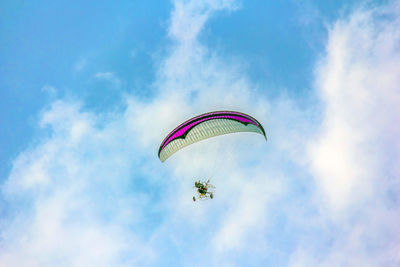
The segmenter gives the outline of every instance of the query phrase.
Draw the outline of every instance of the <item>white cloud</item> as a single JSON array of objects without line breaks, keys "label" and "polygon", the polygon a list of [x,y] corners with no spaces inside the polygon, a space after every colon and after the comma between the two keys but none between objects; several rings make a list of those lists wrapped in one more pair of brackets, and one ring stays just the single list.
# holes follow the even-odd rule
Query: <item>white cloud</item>
[{"label": "white cloud", "polygon": [[74,67],[74,71],[79,72],[83,70],[84,70],[87,65],[88,61],[86,58],[81,58],[83,59],[78,60],[75,65]]},{"label": "white cloud", "polygon": [[106,81],[110,83],[116,87],[119,87],[121,83],[120,79],[112,72],[99,72],[92,76],[96,79]]},{"label": "white cloud", "polygon": [[321,127],[315,138],[310,142],[309,151],[312,172],[317,188],[315,201],[320,209],[320,218],[324,224],[329,225],[330,234],[322,235],[320,240],[329,239],[329,247],[318,247],[318,242],[299,243],[299,249],[292,257],[292,266],[397,266],[399,262],[399,253],[400,232],[396,229],[400,222],[398,202],[399,182],[400,144],[398,140],[400,112],[400,55],[399,51],[400,39],[400,24],[399,1],[388,5],[356,11],[348,17],[337,21],[329,31],[326,54],[318,66],[316,74],[317,80],[316,85],[324,110]]},{"label": "white cloud", "polygon": [[169,30],[169,35],[171,38],[183,43],[190,43],[196,40],[204,25],[212,13],[219,10],[234,10],[238,8],[237,2],[233,0],[214,0],[196,1],[174,0],[174,9],[171,15],[171,20]]},{"label": "white cloud", "polygon": [[49,85],[46,85],[42,87],[41,90],[41,91],[46,93],[52,96],[53,96],[57,93],[57,89],[53,86]]},{"label": "white cloud", "polygon": [[149,204],[140,192],[132,196],[126,188],[130,179],[130,169],[132,155],[128,148],[133,149],[126,135],[127,131],[117,132],[125,127],[118,127],[121,121],[107,121],[102,129],[98,127],[100,120],[92,114],[81,112],[79,104],[57,101],[43,113],[41,126],[50,128],[51,136],[43,140],[36,146],[20,155],[14,162],[13,169],[7,182],[3,187],[3,193],[12,208],[10,222],[2,225],[2,249],[0,255],[1,266],[115,266],[147,263],[152,260],[153,252],[137,233],[129,231],[129,227],[141,227],[143,205]]},{"label": "white cloud", "polygon": [[[396,9],[385,8],[369,11],[358,11],[349,18],[337,22],[331,30],[327,46],[327,55],[321,63],[317,75],[317,85],[324,104],[325,111],[320,135],[317,141],[312,143],[311,151],[316,180],[326,198],[327,203],[333,210],[340,210],[349,206],[352,201],[358,202],[373,195],[377,185],[387,180],[385,170],[388,152],[392,151],[394,158],[398,160],[398,143],[395,136],[400,130],[399,125],[392,123],[399,119],[400,109],[400,56],[398,52],[400,19]],[[388,16],[391,18],[382,18],[378,16]],[[390,143],[393,147],[387,147]]]}]

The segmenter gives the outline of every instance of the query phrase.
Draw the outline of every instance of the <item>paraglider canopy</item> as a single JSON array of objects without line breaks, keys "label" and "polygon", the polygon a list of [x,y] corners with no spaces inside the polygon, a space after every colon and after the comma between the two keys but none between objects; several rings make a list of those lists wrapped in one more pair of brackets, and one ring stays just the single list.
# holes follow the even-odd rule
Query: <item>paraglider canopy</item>
[{"label": "paraglider canopy", "polygon": [[184,147],[202,140],[216,136],[221,135],[238,132],[253,132],[261,134],[266,138],[266,135],[263,127],[257,120],[249,115],[235,111],[214,111],[197,116],[190,119],[181,124],[168,134],[161,144],[158,153],[159,159],[163,162],[173,154]]}]

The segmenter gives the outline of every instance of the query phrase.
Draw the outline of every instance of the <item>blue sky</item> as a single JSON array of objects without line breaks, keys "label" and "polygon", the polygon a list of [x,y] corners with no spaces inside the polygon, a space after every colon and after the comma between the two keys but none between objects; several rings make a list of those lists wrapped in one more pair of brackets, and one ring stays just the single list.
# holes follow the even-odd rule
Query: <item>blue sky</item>
[{"label": "blue sky", "polygon": [[[173,1],[97,1],[95,5],[88,1],[1,1],[0,6],[0,161],[0,266],[199,266],[205,262],[212,266],[398,266],[400,262],[399,202],[400,184],[400,144],[397,137],[399,133],[400,81],[400,5],[399,1],[282,1],[177,0]],[[156,156],[159,144],[169,131],[184,120],[204,112],[223,109],[243,111],[254,116],[263,124],[269,138],[267,143],[253,135],[224,136],[184,149],[162,164]],[[210,177],[217,188],[216,197],[211,201],[192,203],[193,183],[198,176]]]}]

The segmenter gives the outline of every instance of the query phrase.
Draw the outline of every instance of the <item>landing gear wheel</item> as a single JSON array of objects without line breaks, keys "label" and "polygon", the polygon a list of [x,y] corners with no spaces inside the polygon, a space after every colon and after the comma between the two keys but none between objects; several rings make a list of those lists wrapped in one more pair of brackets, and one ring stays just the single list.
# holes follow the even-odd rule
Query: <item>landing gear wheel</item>
[{"label": "landing gear wheel", "polygon": [[193,201],[196,201],[196,199],[194,195],[193,197]]},{"label": "landing gear wheel", "polygon": [[211,199],[213,199],[213,193],[211,193],[210,196]]}]

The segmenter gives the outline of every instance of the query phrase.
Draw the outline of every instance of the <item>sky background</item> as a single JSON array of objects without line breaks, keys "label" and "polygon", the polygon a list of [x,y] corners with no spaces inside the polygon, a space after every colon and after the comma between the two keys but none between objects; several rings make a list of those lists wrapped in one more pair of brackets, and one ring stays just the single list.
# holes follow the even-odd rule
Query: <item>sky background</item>
[{"label": "sky background", "polygon": [[[400,109],[400,1],[235,1],[231,0],[119,1],[14,1],[0,1],[0,266],[202,266],[206,264],[210,266],[400,266]],[[237,134],[213,138],[184,149],[162,164],[157,157],[158,147],[165,136],[177,125],[190,117],[213,110],[236,110],[250,114],[263,123],[269,142],[256,134]],[[194,180],[209,177],[217,188],[214,200],[192,202]]]}]

